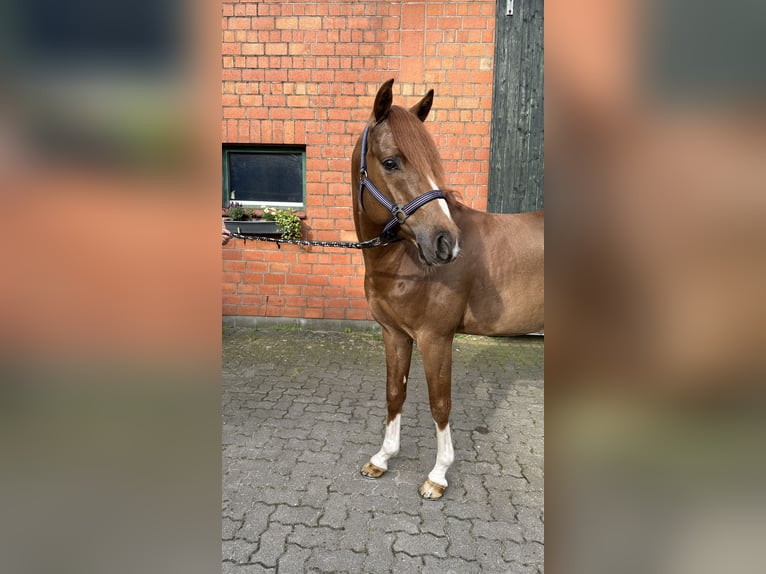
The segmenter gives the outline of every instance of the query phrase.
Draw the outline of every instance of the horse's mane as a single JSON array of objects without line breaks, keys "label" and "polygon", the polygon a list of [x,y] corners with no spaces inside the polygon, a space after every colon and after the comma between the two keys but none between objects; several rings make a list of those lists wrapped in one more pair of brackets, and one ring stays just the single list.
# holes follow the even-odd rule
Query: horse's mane
[{"label": "horse's mane", "polygon": [[399,106],[391,106],[387,120],[395,142],[401,153],[408,163],[412,164],[418,172],[428,174],[432,173],[439,187],[443,187],[444,175],[440,157],[432,138],[420,120],[409,111]]}]

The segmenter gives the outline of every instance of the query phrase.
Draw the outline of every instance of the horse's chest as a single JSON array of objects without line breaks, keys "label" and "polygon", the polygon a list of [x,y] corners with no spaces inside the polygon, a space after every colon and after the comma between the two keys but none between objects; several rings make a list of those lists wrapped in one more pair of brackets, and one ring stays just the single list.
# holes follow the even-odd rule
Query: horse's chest
[{"label": "horse's chest", "polygon": [[367,295],[371,303],[376,302],[384,303],[390,306],[398,307],[411,305],[413,301],[422,300],[427,291],[424,287],[424,285],[416,280],[409,280],[386,277],[382,277],[368,276],[366,283]]},{"label": "horse's chest", "polygon": [[432,276],[380,277],[370,276],[366,282],[368,299],[373,314],[377,320],[385,322],[394,322],[414,331],[431,325],[446,326],[450,329],[461,321],[465,306],[463,298],[447,285],[442,282],[434,281]]}]

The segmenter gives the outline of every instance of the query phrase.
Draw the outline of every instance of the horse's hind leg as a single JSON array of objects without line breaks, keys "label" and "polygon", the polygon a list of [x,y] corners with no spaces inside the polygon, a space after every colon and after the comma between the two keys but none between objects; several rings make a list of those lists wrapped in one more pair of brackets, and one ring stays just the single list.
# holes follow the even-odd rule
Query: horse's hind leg
[{"label": "horse's hind leg", "polygon": [[386,355],[387,375],[386,393],[387,403],[387,417],[384,441],[381,448],[360,471],[367,478],[379,478],[388,468],[388,460],[399,452],[400,442],[400,432],[401,410],[406,397],[406,387],[411,361],[413,340],[405,334],[397,331],[392,331],[384,327],[383,334]]},{"label": "horse's hind leg", "polygon": [[431,413],[436,426],[437,448],[436,462],[427,479],[419,488],[419,492],[424,499],[437,499],[442,497],[447,487],[446,473],[454,460],[454,453],[449,424],[449,417],[451,406],[452,336],[418,339],[418,344],[423,360],[428,388]]}]

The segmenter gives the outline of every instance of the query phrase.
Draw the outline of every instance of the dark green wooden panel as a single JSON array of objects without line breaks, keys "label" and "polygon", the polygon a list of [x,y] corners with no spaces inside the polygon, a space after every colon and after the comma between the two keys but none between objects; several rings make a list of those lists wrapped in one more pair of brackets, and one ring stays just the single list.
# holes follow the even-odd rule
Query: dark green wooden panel
[{"label": "dark green wooden panel", "polygon": [[494,70],[493,115],[491,140],[488,209],[493,212],[510,213],[529,211],[543,208],[544,188],[544,85],[543,0],[513,0],[513,15],[507,15],[508,0],[498,0]]}]

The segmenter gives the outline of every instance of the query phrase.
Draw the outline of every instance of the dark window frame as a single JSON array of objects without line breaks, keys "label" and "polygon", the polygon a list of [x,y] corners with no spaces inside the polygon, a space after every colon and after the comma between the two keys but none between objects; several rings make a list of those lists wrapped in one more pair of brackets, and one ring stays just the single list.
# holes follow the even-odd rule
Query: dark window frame
[{"label": "dark window frame", "polygon": [[[306,209],[306,146],[290,145],[235,144],[223,143],[222,148],[222,206],[226,207],[230,201],[235,201],[248,208],[274,207],[280,209],[290,208],[300,211]],[[248,200],[237,196],[235,191],[235,197],[231,198],[230,179],[230,164],[229,153],[267,154],[274,155],[299,154],[301,159],[301,202],[260,201]]]}]

